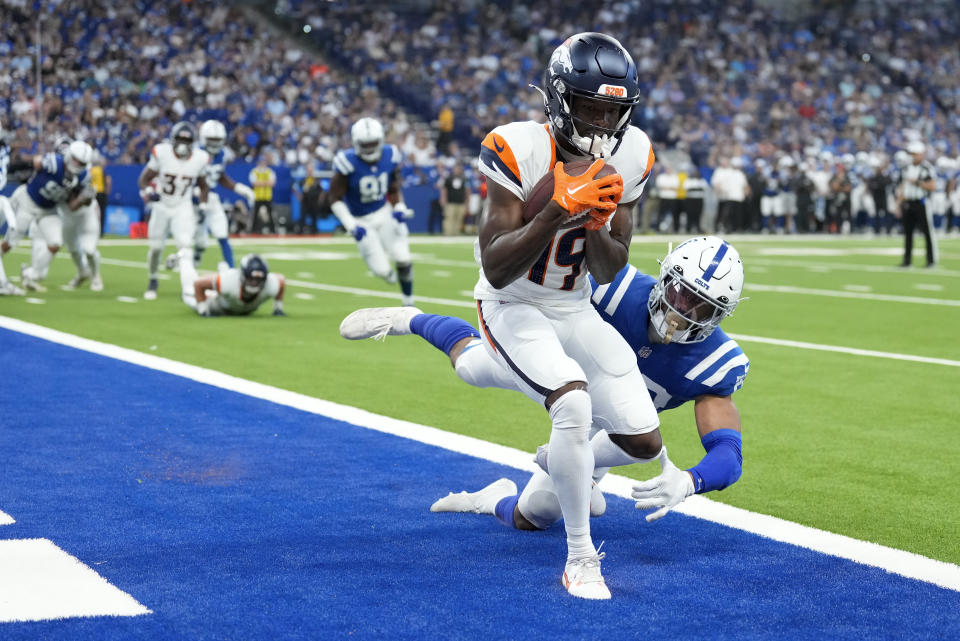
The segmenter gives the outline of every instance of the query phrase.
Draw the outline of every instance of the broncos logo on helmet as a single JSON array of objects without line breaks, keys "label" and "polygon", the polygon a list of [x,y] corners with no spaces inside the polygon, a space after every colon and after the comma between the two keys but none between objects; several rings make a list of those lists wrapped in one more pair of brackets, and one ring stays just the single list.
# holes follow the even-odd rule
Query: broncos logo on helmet
[{"label": "broncos logo on helmet", "polygon": [[571,36],[553,52],[544,75],[543,89],[533,86],[543,95],[545,112],[560,146],[569,153],[580,156],[608,157],[616,151],[629,124],[633,111],[640,99],[639,82],[636,66],[631,56],[617,40],[605,34],[593,32],[587,32]]}]

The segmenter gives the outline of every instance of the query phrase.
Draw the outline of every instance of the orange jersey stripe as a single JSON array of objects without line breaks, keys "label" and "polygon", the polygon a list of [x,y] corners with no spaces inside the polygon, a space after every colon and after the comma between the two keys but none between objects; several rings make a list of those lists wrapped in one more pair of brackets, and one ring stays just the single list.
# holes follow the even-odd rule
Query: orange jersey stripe
[{"label": "orange jersey stripe", "polygon": [[492,339],[492,338],[489,334],[486,324],[483,318],[483,315],[481,307],[481,301],[477,300],[476,302],[479,321],[480,327],[484,333],[490,346],[494,349],[495,353],[497,351],[496,347],[496,343]]},{"label": "orange jersey stripe", "polygon": [[655,162],[655,157],[654,152],[651,144],[649,151],[646,168],[642,179],[646,179],[649,175]]},{"label": "orange jersey stripe", "polygon": [[515,180],[519,186],[521,183],[521,176],[518,164],[512,151],[503,138],[498,134],[491,132],[485,138],[482,143],[482,146],[487,148],[494,152],[506,168],[514,174]]},{"label": "orange jersey stripe", "polygon": [[220,276],[218,273],[216,281],[216,288],[217,292],[220,292],[221,290]]}]

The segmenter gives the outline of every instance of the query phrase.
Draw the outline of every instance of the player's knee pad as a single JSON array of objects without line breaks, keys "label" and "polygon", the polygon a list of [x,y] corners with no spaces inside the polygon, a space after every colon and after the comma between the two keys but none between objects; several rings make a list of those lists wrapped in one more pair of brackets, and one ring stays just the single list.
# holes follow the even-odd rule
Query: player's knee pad
[{"label": "player's knee pad", "polygon": [[412,275],[413,267],[411,263],[401,263],[397,262],[396,266],[398,277],[400,281],[412,281]]},{"label": "player's knee pad", "polygon": [[538,471],[531,478],[519,497],[517,507],[521,515],[538,529],[547,529],[562,518],[562,510],[551,478],[544,472]]},{"label": "player's knee pad", "polygon": [[549,410],[553,428],[561,430],[575,430],[582,431],[584,439],[589,438],[589,432],[592,421],[592,406],[590,396],[585,389],[574,389],[565,393],[555,400]]}]

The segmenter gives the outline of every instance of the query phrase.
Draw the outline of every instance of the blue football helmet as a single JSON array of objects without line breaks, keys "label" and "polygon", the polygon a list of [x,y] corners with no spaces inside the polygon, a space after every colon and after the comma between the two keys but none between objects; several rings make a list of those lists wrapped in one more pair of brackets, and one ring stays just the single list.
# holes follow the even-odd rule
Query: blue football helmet
[{"label": "blue football helmet", "polygon": [[185,121],[180,121],[175,124],[171,130],[170,136],[175,154],[178,158],[186,158],[190,156],[194,144],[196,140],[196,134],[193,125]]},{"label": "blue football helmet", "polygon": [[559,145],[567,152],[579,156],[608,157],[616,151],[630,122],[633,111],[640,99],[638,72],[631,56],[617,40],[605,34],[593,32],[587,32],[571,36],[553,52],[544,75],[544,89],[536,88],[543,94],[545,111]]},{"label": "blue football helmet", "polygon": [[247,254],[241,260],[240,267],[243,277],[243,291],[249,295],[255,295],[259,293],[265,285],[269,271],[266,261],[257,254]]}]

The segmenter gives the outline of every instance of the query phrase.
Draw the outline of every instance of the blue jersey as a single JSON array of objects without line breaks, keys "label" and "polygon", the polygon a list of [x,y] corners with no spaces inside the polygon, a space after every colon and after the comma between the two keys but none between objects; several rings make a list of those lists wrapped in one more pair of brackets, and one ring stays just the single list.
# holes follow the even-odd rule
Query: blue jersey
[{"label": "blue jersey", "polygon": [[348,178],[348,186],[344,201],[353,216],[360,217],[370,214],[384,206],[391,175],[401,164],[401,153],[395,145],[384,145],[379,160],[373,164],[360,159],[353,149],[341,150],[335,156],[333,162],[334,171]]},{"label": "blue jersey", "polygon": [[2,190],[6,185],[8,178],[8,170],[10,157],[8,145],[4,142],[0,142],[0,190]]},{"label": "blue jersey", "polygon": [[78,176],[73,176],[66,173],[63,156],[59,154],[49,153],[43,157],[41,167],[31,178],[27,184],[27,193],[37,206],[43,209],[52,209],[59,203],[66,201],[70,191],[85,179],[88,172],[84,171]]},{"label": "blue jersey", "polygon": [[[211,190],[216,188],[220,179],[224,174],[226,164],[233,161],[233,153],[228,154],[227,148],[223,148],[215,154],[210,153],[210,162],[205,168],[203,174],[208,185]],[[208,151],[207,150],[201,146],[204,151]]]},{"label": "blue jersey", "polygon": [[639,272],[633,265],[628,265],[607,285],[599,286],[591,275],[592,302],[604,320],[614,326],[636,353],[639,367],[658,412],[675,408],[702,395],[728,396],[740,389],[749,370],[749,361],[739,345],[718,328],[704,341],[690,344],[663,344],[651,342],[648,332],[649,320],[648,300],[657,279]]}]

